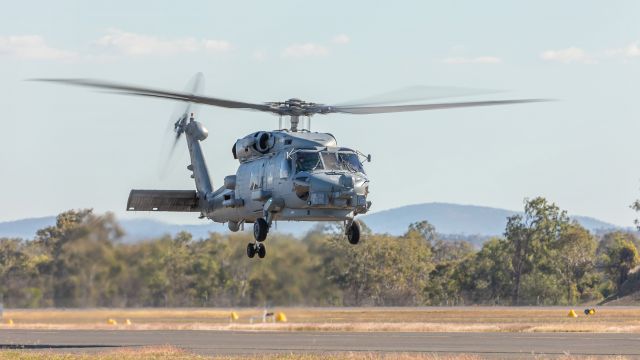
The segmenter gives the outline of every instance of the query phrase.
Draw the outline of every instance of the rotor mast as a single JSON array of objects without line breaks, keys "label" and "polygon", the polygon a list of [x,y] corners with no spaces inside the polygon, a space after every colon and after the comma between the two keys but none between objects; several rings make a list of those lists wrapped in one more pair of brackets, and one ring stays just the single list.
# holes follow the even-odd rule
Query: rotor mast
[{"label": "rotor mast", "polygon": [[297,132],[298,128],[299,120],[299,115],[290,115],[290,131],[293,132]]}]

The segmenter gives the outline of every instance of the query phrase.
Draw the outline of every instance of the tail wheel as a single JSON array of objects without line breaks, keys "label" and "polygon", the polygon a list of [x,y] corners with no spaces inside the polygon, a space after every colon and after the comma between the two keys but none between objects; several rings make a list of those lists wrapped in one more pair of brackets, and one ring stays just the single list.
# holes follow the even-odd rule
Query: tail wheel
[{"label": "tail wheel", "polygon": [[359,223],[357,221],[353,221],[346,231],[346,235],[348,239],[349,243],[353,244],[354,245],[359,243],[361,230],[360,227]]},{"label": "tail wheel", "polygon": [[256,249],[254,244],[253,243],[249,243],[247,246],[247,255],[249,258],[253,258],[254,257],[256,253]]},{"label": "tail wheel", "polygon": [[258,218],[255,222],[253,227],[253,231],[254,237],[257,242],[261,242],[265,240],[267,236],[269,228],[268,223],[262,218]]},{"label": "tail wheel", "polygon": [[258,246],[257,251],[258,257],[262,259],[263,258],[266,256],[266,249],[264,244],[260,243],[256,245]]}]

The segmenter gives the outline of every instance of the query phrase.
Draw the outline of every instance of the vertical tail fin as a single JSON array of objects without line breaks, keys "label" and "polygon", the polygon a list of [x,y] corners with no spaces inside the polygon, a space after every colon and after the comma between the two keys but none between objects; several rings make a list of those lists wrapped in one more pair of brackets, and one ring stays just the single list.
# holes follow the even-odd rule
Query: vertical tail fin
[{"label": "vertical tail fin", "polygon": [[187,168],[193,172],[192,177],[195,181],[197,191],[201,199],[205,198],[207,194],[211,193],[213,188],[211,182],[208,170],[205,161],[200,144],[200,142],[206,139],[208,135],[207,129],[200,123],[194,120],[192,113],[189,122],[183,126],[187,141],[191,162],[191,164]]}]

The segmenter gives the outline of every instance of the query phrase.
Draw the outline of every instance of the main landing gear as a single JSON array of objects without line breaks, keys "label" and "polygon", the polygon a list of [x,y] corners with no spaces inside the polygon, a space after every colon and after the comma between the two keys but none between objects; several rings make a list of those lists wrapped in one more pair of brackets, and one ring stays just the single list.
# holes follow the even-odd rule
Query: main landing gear
[{"label": "main landing gear", "polygon": [[345,227],[345,235],[346,235],[349,242],[349,243],[354,244],[352,245],[358,244],[359,240],[360,240],[361,230],[360,226],[358,222],[353,220],[351,221],[346,222]]},{"label": "main landing gear", "polygon": [[266,220],[262,218],[258,218],[254,223],[253,230],[254,238],[256,242],[254,243],[249,243],[247,246],[247,257],[252,258],[257,254],[259,258],[264,258],[266,255],[266,250],[265,246],[262,242],[266,239],[270,226]]},{"label": "main landing gear", "polygon": [[262,218],[258,218],[255,222],[253,227],[253,231],[254,237],[257,242],[261,242],[265,240],[267,236],[269,230],[269,226],[266,220]]}]

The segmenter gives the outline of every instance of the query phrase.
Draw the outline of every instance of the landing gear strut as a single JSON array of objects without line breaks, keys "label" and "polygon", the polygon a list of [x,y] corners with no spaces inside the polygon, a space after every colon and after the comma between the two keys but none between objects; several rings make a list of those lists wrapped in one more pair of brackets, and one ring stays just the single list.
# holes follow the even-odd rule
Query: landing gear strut
[{"label": "landing gear strut", "polygon": [[247,257],[252,258],[257,254],[259,258],[264,258],[266,255],[266,247],[262,242],[266,239],[269,229],[269,224],[266,220],[262,218],[258,218],[254,223],[253,230],[253,234],[256,241],[255,243],[249,243],[247,246]]},{"label": "landing gear strut", "polygon": [[360,239],[360,235],[361,231],[359,223],[356,221],[351,221],[346,223],[346,228],[345,235],[346,235],[349,242],[350,243],[354,245],[358,243]]}]

